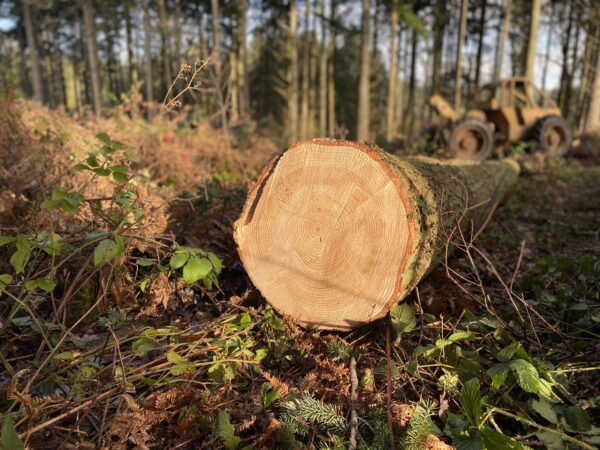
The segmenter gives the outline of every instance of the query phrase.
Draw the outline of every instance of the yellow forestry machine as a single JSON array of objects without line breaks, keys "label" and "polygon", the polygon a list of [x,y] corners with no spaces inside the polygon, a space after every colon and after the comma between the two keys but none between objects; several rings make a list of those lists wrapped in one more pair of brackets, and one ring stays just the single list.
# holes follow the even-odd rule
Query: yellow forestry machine
[{"label": "yellow forestry machine", "polygon": [[441,128],[450,130],[446,144],[453,156],[457,158],[480,160],[488,159],[495,150],[496,145],[508,146],[522,139],[535,139],[543,151],[553,155],[564,155],[568,152],[572,139],[572,131],[566,120],[562,117],[560,109],[548,94],[536,87],[524,78],[512,77],[483,87],[477,95],[477,109],[469,110],[463,118],[444,98],[436,94],[429,99],[429,104],[445,121]]}]

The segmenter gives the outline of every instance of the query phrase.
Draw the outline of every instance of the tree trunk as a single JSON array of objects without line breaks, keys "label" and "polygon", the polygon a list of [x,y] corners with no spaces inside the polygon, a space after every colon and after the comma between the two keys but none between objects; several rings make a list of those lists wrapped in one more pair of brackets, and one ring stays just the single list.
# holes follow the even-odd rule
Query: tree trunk
[{"label": "tree trunk", "polygon": [[[404,84],[402,74],[402,70],[403,69],[399,68],[398,73],[395,104],[395,119],[397,125],[403,123],[404,99]],[[399,43],[397,53],[397,59],[399,62],[403,60],[402,56],[403,54],[403,32],[404,31],[400,30],[398,38]]]},{"label": "tree trunk", "polygon": [[148,5],[149,0],[143,0],[143,14],[144,36],[144,77],[146,97],[146,102],[153,102],[153,88],[152,65],[151,38],[152,35]]},{"label": "tree trunk", "polygon": [[533,82],[533,71],[535,63],[536,50],[537,46],[537,41],[542,0],[533,0],[532,3],[530,30],[528,42],[527,59],[526,63],[525,78],[531,82]]},{"label": "tree trunk", "polygon": [[410,141],[412,137],[412,130],[414,123],[415,111],[414,111],[416,79],[417,48],[418,44],[418,32],[413,28],[411,35],[412,37],[410,59],[410,71],[408,87],[408,96],[406,106],[404,113],[403,129],[409,140]]},{"label": "tree trunk", "polygon": [[319,129],[318,131],[319,137],[327,137],[327,60],[326,35],[325,0],[320,0],[321,30],[321,39],[319,51],[319,115]]},{"label": "tree trunk", "polygon": [[310,90],[311,86],[310,79],[310,70],[311,32],[309,24],[311,0],[307,0],[305,4],[305,16],[304,20],[305,24],[305,31],[302,60],[302,88],[300,124],[300,132],[299,136],[300,140],[306,140],[309,136],[310,104]]},{"label": "tree trunk", "polygon": [[29,50],[29,57],[33,88],[33,96],[36,101],[43,102],[43,93],[41,72],[39,62],[39,58],[37,45],[31,12],[30,4],[30,0],[23,0],[23,7],[24,24],[25,28],[27,45]]},{"label": "tree trunk", "polygon": [[386,140],[390,143],[395,136],[396,132],[396,120],[395,112],[396,90],[398,75],[397,46],[398,16],[398,6],[394,1],[391,5],[390,22],[390,51],[389,55],[390,61],[389,79],[388,86],[386,110]]},{"label": "tree trunk", "polygon": [[579,121],[579,131],[584,131],[587,114],[589,107],[589,95],[591,76],[591,71],[593,64],[594,49],[600,46],[598,43],[600,40],[600,26],[595,25],[589,28],[586,40],[586,46],[583,63],[582,76],[578,101]]},{"label": "tree trunk", "polygon": [[369,40],[370,4],[370,0],[362,0],[362,17],[361,24],[362,28],[361,41],[360,67],[358,101],[357,124],[357,141],[367,141],[369,138],[370,114],[370,51]]},{"label": "tree trunk", "polygon": [[397,158],[375,147],[344,141],[314,140],[295,145],[267,165],[250,192],[240,219],[234,224],[234,234],[241,260],[252,281],[269,303],[279,312],[310,328],[348,330],[384,317],[393,305],[404,298],[433,267],[444,260],[448,246],[464,244],[459,236],[469,241],[483,228],[502,196],[518,178],[519,166],[511,160],[478,162],[457,160],[444,162],[424,157]]},{"label": "tree trunk", "polygon": [[168,20],[165,0],[158,0],[159,12],[159,26],[161,38],[163,73],[163,89],[165,95],[173,81],[170,58],[171,54],[169,50],[169,40],[170,36],[168,24]]},{"label": "tree trunk", "polygon": [[177,76],[181,68],[182,35],[181,30],[184,25],[183,22],[183,16],[182,16],[180,0],[175,0],[174,4],[173,17],[173,26],[172,26],[174,37],[174,43],[175,47],[173,53],[173,58],[172,58],[174,69],[173,73]]},{"label": "tree trunk", "polygon": [[591,131],[600,130],[600,44],[597,44],[596,49],[596,67],[594,81],[587,117],[585,129],[587,131]]},{"label": "tree trunk", "polygon": [[440,87],[441,70],[442,62],[442,54],[444,43],[444,34],[447,20],[446,1],[444,0],[437,0],[435,6],[434,12],[433,39],[433,58],[432,81],[432,85],[431,94],[439,93]]},{"label": "tree trunk", "polygon": [[[332,24],[330,27],[330,33],[328,47],[329,62],[328,65],[328,133],[329,137],[335,137],[335,88],[335,42],[336,32],[335,28]],[[336,0],[330,0],[330,20],[335,20],[335,14]]]},{"label": "tree trunk", "polygon": [[475,81],[474,93],[476,93],[480,87],[481,65],[483,50],[483,43],[485,32],[485,24],[487,4],[487,0],[483,0],[481,7],[481,14],[480,16],[478,34],[479,32],[477,52],[476,56]]},{"label": "tree trunk", "polygon": [[87,45],[87,57],[89,66],[92,89],[92,96],[94,111],[97,116],[101,113],[101,89],[99,71],[95,25],[95,20],[93,8],[91,0],[83,0],[83,15]]},{"label": "tree trunk", "polygon": [[128,89],[131,89],[133,85],[137,82],[138,77],[137,70],[137,64],[135,58],[134,46],[132,33],[131,14],[130,7],[129,3],[126,3],[125,10],[126,40],[127,47],[128,65]]},{"label": "tree trunk", "polygon": [[293,143],[297,141],[298,133],[298,61],[297,38],[297,25],[298,21],[296,0],[289,0],[289,14],[288,37],[287,48],[290,61],[289,67],[287,73],[288,83],[287,106],[288,119],[287,132],[289,142]]},{"label": "tree trunk", "polygon": [[461,109],[462,89],[462,51],[464,43],[466,30],[468,10],[468,0],[461,0],[461,9],[460,18],[459,35],[457,43],[456,55],[455,74],[454,106],[457,111]]},{"label": "tree trunk", "polygon": [[240,113],[243,118],[249,117],[250,113],[250,90],[247,51],[247,44],[246,40],[247,26],[248,0],[240,0],[240,12],[238,26],[239,65],[241,69],[240,80],[241,87],[240,98]]},{"label": "tree trunk", "polygon": [[564,108],[566,92],[567,92],[567,86],[570,82],[569,65],[569,52],[571,44],[571,37],[573,25],[573,16],[574,10],[573,3],[570,4],[567,26],[567,30],[562,42],[562,63],[560,84],[558,98],[558,104],[561,109]]},{"label": "tree trunk", "polygon": [[551,12],[550,16],[549,27],[547,35],[545,52],[542,76],[542,84],[541,88],[544,92],[546,89],[546,85],[548,70],[549,65],[552,39],[552,35],[554,24],[554,4],[551,4]]},{"label": "tree trunk", "polygon": [[213,47],[212,51],[213,63],[215,70],[215,85],[217,105],[221,112],[221,116],[223,129],[227,130],[227,109],[225,104],[225,100],[223,92],[223,84],[221,58],[221,36],[220,23],[221,21],[219,5],[219,0],[211,0],[211,7],[213,39]]}]

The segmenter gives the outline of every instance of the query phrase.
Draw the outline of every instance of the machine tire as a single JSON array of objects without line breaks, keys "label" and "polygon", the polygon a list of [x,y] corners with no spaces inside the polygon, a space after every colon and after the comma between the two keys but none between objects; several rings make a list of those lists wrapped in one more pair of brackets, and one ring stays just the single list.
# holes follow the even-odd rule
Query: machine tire
[{"label": "machine tire", "polygon": [[572,140],[572,131],[570,126],[564,118],[559,116],[548,116],[538,121],[534,129],[534,135],[540,146],[543,151],[551,155],[558,156],[563,156],[568,153]]},{"label": "machine tire", "polygon": [[452,129],[449,141],[449,149],[454,158],[477,160],[483,160],[487,159],[491,156],[495,142],[492,130],[486,123],[478,119],[468,118],[456,124]]}]

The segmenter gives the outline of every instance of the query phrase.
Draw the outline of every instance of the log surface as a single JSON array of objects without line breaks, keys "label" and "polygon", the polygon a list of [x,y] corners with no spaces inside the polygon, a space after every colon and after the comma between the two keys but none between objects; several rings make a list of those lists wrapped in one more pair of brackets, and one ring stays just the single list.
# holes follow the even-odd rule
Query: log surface
[{"label": "log surface", "polygon": [[395,303],[407,295],[427,272],[441,260],[451,236],[459,230],[470,237],[484,225],[501,197],[518,176],[518,164],[508,161],[490,161],[482,163],[467,161],[444,162],[424,157],[397,158],[375,147],[345,141],[315,140],[295,145],[267,165],[250,191],[242,215],[233,228],[241,260],[255,286],[275,309],[306,327],[325,329],[348,330],[383,317]]}]

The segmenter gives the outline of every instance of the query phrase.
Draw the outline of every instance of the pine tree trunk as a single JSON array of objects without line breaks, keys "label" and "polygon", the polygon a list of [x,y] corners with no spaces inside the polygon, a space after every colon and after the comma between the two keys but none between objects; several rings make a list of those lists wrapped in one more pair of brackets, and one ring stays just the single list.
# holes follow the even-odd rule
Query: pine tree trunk
[{"label": "pine tree trunk", "polygon": [[173,81],[173,78],[171,68],[169,45],[170,33],[169,34],[168,20],[165,0],[158,0],[159,12],[159,26],[161,38],[162,58],[163,72],[162,70],[163,82],[163,91],[165,95]]},{"label": "pine tree trunk", "polygon": [[300,131],[299,136],[300,140],[306,140],[309,136],[309,129],[310,89],[310,55],[311,47],[310,28],[309,24],[311,0],[307,0],[305,4],[305,16],[304,20],[305,24],[305,35],[303,41],[302,70],[302,92],[301,100]]},{"label": "pine tree trunk", "polygon": [[289,0],[289,17],[287,51],[290,61],[289,67],[287,73],[288,82],[287,105],[288,122],[287,127],[287,133],[289,142],[296,142],[298,135],[298,60],[297,37],[297,27],[298,21],[296,0]]},{"label": "pine tree trunk", "polygon": [[392,3],[390,15],[390,52],[389,56],[390,60],[390,66],[387,97],[386,112],[386,140],[390,143],[395,136],[396,128],[395,113],[396,90],[398,75],[397,46],[398,16],[398,9],[396,3]]},{"label": "pine tree trunk", "polygon": [[481,13],[479,22],[478,37],[478,44],[476,57],[476,61],[475,86],[474,91],[477,92],[480,86],[481,66],[483,50],[483,43],[485,32],[485,24],[487,4],[487,0],[483,0],[481,7]]},{"label": "pine tree trunk", "polygon": [[468,12],[468,0],[461,0],[461,9],[460,18],[459,35],[457,43],[456,55],[455,74],[454,101],[454,106],[456,110],[460,110],[461,106],[462,92],[462,52],[465,38]]},{"label": "pine tree trunk", "polygon": [[585,124],[589,107],[590,93],[590,89],[591,75],[594,58],[593,58],[595,49],[600,46],[599,42],[600,38],[600,26],[594,24],[588,31],[582,71],[582,78],[578,101],[578,112],[579,110],[578,128],[580,132],[585,130]]},{"label": "pine tree trunk", "polygon": [[[335,108],[335,42],[336,32],[335,28],[332,24],[330,27],[330,33],[328,47],[328,52],[329,60],[327,73],[328,81],[328,137],[335,137],[335,125],[336,121]],[[330,20],[334,20],[335,16],[336,0],[330,0]]]},{"label": "pine tree trunk", "polygon": [[541,4],[542,0],[533,0],[532,3],[530,30],[528,42],[527,58],[526,63],[525,78],[532,82],[533,82],[533,73],[535,62],[537,43],[537,39],[539,27],[539,23],[541,8]]},{"label": "pine tree trunk", "polygon": [[148,6],[149,0],[143,0],[143,15],[144,37],[144,78],[146,98],[145,97],[146,102],[153,102],[154,98],[153,93],[152,58],[151,45],[151,38],[152,34]]},{"label": "pine tree trunk", "polygon": [[434,13],[433,36],[433,59],[432,82],[431,94],[439,93],[442,61],[442,52],[444,44],[444,34],[447,20],[446,1],[444,0],[437,0],[435,6]]},{"label": "pine tree trunk", "polygon": [[567,26],[567,30],[562,41],[562,63],[560,84],[558,98],[558,104],[561,109],[564,109],[567,90],[567,86],[570,82],[569,63],[569,54],[573,24],[573,18],[574,10],[573,3],[570,4]]},{"label": "pine tree trunk", "polygon": [[370,33],[369,29],[370,15],[370,0],[362,0],[362,17],[361,24],[362,28],[361,37],[360,69],[359,82],[357,122],[357,141],[365,141],[369,140],[370,112],[370,53],[369,38]]},{"label": "pine tree trunk", "polygon": [[213,63],[215,70],[215,85],[217,106],[221,112],[221,117],[223,129],[227,131],[227,110],[223,90],[223,79],[221,57],[221,19],[219,5],[219,0],[211,0],[212,29],[213,33],[213,47],[212,51]]},{"label": "pine tree trunk", "polygon": [[29,52],[29,58],[33,88],[33,96],[36,101],[43,102],[43,93],[41,72],[39,62],[39,57],[33,22],[31,14],[30,0],[23,0],[23,17],[26,34],[27,45]]},{"label": "pine tree trunk", "polygon": [[183,25],[182,21],[183,17],[182,15],[181,8],[180,0],[174,0],[173,21],[173,26],[172,26],[174,37],[174,48],[172,61],[174,70],[173,71],[176,77],[181,68],[181,64],[182,36],[181,29]]},{"label": "pine tree trunk", "polygon": [[96,115],[100,115],[101,111],[101,89],[99,71],[95,25],[95,20],[93,8],[91,0],[83,0],[83,15],[87,46],[87,56],[90,74],[92,89],[92,98],[94,111]]},{"label": "pine tree trunk", "polygon": [[328,61],[326,43],[326,28],[325,5],[325,0],[320,0],[321,30],[321,39],[319,51],[319,115],[318,113],[319,124],[318,131],[319,137],[327,137],[327,68]]},{"label": "pine tree trunk", "polygon": [[246,35],[247,31],[248,0],[239,0],[240,4],[240,12],[238,26],[239,63],[240,71],[239,80],[241,85],[240,96],[240,114],[244,119],[250,116],[250,91],[249,78]]},{"label": "pine tree trunk", "polygon": [[597,130],[600,131],[600,44],[597,44],[596,49],[596,67],[591,97],[587,117],[585,129],[587,131],[593,131]]},{"label": "pine tree trunk", "polygon": [[509,160],[478,163],[470,161],[442,161],[421,157],[395,157],[377,148],[345,141],[315,140],[295,145],[272,161],[264,170],[249,193],[242,215],[234,227],[234,235],[243,264],[254,284],[275,309],[308,328],[348,330],[384,317],[393,305],[404,298],[432,268],[444,261],[449,246],[461,244],[460,236],[469,241],[483,228],[503,195],[519,176],[518,164]]},{"label": "pine tree trunk", "polygon": [[135,57],[134,46],[132,32],[131,15],[130,6],[127,2],[125,5],[125,13],[126,36],[128,71],[128,89],[131,89],[133,85],[137,82],[138,77],[137,70],[137,65]]},{"label": "pine tree trunk", "polygon": [[546,89],[546,83],[547,79],[551,48],[552,34],[554,26],[554,6],[555,5],[551,4],[551,12],[548,30],[546,41],[546,45],[544,59],[542,78],[542,84],[541,88],[544,92]]},{"label": "pine tree trunk", "polygon": [[404,119],[403,126],[404,132],[407,136],[409,141],[412,139],[415,111],[415,98],[416,76],[417,55],[418,37],[417,31],[414,28],[411,33],[410,72],[408,86],[408,94],[406,106],[404,113]]}]

